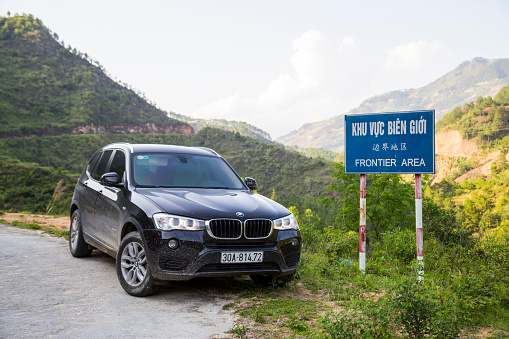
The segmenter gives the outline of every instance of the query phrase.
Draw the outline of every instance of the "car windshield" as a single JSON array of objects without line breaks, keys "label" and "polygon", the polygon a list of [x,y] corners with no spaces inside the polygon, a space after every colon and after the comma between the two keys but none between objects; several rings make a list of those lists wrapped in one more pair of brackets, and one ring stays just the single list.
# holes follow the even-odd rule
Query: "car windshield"
[{"label": "car windshield", "polygon": [[209,156],[180,154],[142,153],[144,154],[133,154],[133,165],[135,185],[139,187],[171,187],[233,189],[245,189],[244,184],[235,173],[222,158]]}]

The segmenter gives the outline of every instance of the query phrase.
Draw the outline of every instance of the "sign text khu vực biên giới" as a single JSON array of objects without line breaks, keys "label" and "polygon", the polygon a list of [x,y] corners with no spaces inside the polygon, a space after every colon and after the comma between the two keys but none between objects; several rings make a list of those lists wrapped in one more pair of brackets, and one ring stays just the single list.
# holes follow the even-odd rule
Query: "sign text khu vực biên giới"
[{"label": "sign text khu v\u1ef1c bi\u00ean gi\u1edbi", "polygon": [[411,173],[418,174],[435,173],[435,111],[420,111],[372,114],[355,114],[345,115],[345,173]]}]

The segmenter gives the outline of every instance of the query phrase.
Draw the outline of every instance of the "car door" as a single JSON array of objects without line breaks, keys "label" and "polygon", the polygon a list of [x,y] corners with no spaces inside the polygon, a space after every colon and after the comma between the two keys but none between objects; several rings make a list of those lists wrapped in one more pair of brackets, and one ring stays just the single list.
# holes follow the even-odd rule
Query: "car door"
[{"label": "car door", "polygon": [[[101,189],[95,204],[95,222],[98,233],[102,239],[99,239],[110,248],[117,250],[119,243],[118,235],[122,226],[123,218],[122,214],[126,209],[127,202],[124,188],[107,186],[101,184]],[[107,169],[106,173],[113,172],[117,173],[121,180],[124,176],[126,165],[126,158],[125,153],[121,150],[116,150]]]},{"label": "car door", "polygon": [[82,228],[86,238],[90,236],[95,232],[93,230],[95,219],[94,213],[95,203],[97,199],[99,187],[98,182],[93,182],[95,181],[91,178],[96,175],[94,174],[103,155],[103,151],[98,151],[92,158],[87,166],[84,173],[82,175],[82,181],[79,186],[79,204]]},{"label": "car door", "polygon": [[92,238],[99,243],[105,243],[101,240],[103,237],[100,230],[97,226],[96,219],[96,204],[98,197],[102,194],[103,188],[99,181],[100,178],[108,168],[113,152],[113,150],[106,150],[101,153],[99,158],[90,171],[89,175],[83,184],[84,188],[86,200],[82,205],[81,211],[82,215],[83,228],[85,235]]}]

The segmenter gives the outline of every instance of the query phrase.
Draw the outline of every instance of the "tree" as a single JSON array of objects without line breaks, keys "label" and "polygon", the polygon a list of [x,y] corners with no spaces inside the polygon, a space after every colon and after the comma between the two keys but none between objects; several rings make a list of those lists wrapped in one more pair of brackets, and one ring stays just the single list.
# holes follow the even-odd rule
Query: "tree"
[{"label": "tree", "polygon": [[[381,236],[382,233],[399,227],[404,228],[413,228],[415,224],[414,189],[410,183],[405,182],[401,176],[396,174],[367,175],[367,218],[366,218],[368,237],[379,242],[383,240]],[[324,204],[336,207],[337,213],[336,224],[347,230],[357,230],[359,223],[359,193],[360,187],[359,176],[344,174],[344,166],[341,162],[331,165],[333,169],[332,174],[333,181],[329,186],[328,192],[332,192],[333,196],[320,199]]]},{"label": "tree", "polygon": [[481,193],[471,199],[466,199],[464,205],[464,209],[460,213],[460,219],[465,229],[470,232],[474,232],[479,231],[479,227],[484,214],[485,214],[493,208],[493,203],[490,198],[485,193]]},{"label": "tree", "polygon": [[273,188],[272,194],[271,196],[271,200],[276,201],[277,201],[277,197],[275,189]]}]

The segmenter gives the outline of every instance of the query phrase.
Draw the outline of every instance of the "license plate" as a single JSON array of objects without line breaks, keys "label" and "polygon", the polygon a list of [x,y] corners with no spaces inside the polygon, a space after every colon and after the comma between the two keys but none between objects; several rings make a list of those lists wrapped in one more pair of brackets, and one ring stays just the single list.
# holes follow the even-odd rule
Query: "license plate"
[{"label": "license plate", "polygon": [[221,255],[221,263],[241,263],[262,262],[263,260],[263,252],[222,252]]}]

